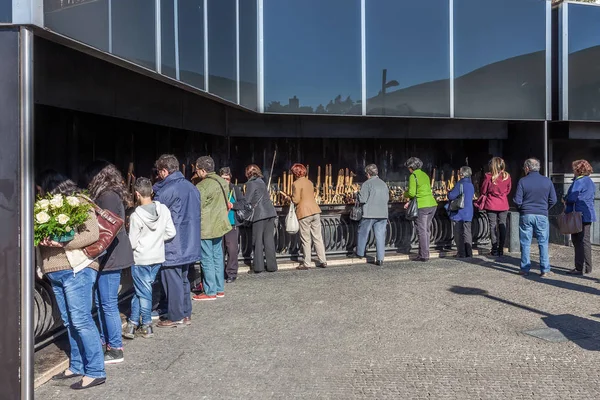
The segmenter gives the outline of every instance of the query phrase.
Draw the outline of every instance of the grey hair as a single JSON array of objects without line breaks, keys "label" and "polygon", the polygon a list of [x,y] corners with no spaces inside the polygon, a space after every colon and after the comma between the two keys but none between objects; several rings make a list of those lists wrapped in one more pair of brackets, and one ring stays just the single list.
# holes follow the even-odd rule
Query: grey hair
[{"label": "grey hair", "polygon": [[374,164],[370,164],[365,167],[365,173],[369,176],[377,176],[378,174],[378,169],[376,165]]},{"label": "grey hair", "polygon": [[141,177],[136,179],[134,186],[135,191],[137,191],[141,196],[146,197],[151,197],[153,191],[152,184],[151,180],[147,178],[143,177]]},{"label": "grey hair", "polygon": [[170,154],[164,154],[159,157],[160,158],[156,161],[155,166],[157,170],[166,169],[170,174],[175,172],[179,170],[179,164],[178,160],[174,155]]},{"label": "grey hair", "polygon": [[534,158],[530,158],[526,160],[524,164],[524,168],[528,169],[530,171],[539,172],[541,167],[540,162],[538,159]]},{"label": "grey hair", "polygon": [[414,170],[421,169],[423,165],[423,163],[419,158],[415,157],[411,157],[404,163],[405,167],[409,168]]},{"label": "grey hair", "polygon": [[219,176],[227,175],[232,176],[230,167],[221,167],[219,171]]},{"label": "grey hair", "polygon": [[472,176],[472,170],[471,168],[467,166],[462,166],[464,167],[461,167],[459,172],[461,176],[465,177],[469,177]]},{"label": "grey hair", "polygon": [[203,156],[199,158],[198,158],[196,162],[196,167],[205,171],[208,173],[210,173],[215,171],[215,163],[212,157],[208,156]]}]

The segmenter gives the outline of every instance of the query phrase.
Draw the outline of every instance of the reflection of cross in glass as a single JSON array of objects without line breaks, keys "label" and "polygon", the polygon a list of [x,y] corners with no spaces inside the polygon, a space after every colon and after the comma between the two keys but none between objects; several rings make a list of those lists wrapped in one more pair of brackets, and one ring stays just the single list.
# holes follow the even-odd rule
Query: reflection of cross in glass
[{"label": "reflection of cross in glass", "polygon": [[382,99],[382,111],[385,116],[385,101],[386,89],[392,87],[399,86],[399,82],[395,80],[390,80],[392,81],[387,82],[387,69],[383,69],[382,74],[382,87],[381,91]]}]

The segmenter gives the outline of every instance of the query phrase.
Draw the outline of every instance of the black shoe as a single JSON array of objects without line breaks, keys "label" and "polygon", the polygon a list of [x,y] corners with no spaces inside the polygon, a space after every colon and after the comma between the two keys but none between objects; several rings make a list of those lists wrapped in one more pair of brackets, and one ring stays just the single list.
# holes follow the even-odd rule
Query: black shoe
[{"label": "black shoe", "polygon": [[139,330],[140,335],[144,338],[150,338],[154,337],[153,328],[153,326],[151,325],[142,325]]},{"label": "black shoe", "polygon": [[82,380],[71,385],[71,389],[78,390],[86,389],[103,384],[106,382],[106,378],[96,378],[86,385],[84,387],[83,382],[83,380]]},{"label": "black shoe", "polygon": [[137,328],[137,326],[132,323],[133,322],[128,321],[126,327],[123,329],[122,334],[123,337],[129,339],[134,339],[135,337],[135,332]]},{"label": "black shoe", "polygon": [[567,271],[567,274],[572,275],[583,275],[583,271],[577,270],[578,269],[573,269],[569,271]]},{"label": "black shoe", "polygon": [[316,267],[319,268],[327,268],[327,263],[320,263],[322,264],[317,264]]},{"label": "black shoe", "polygon": [[84,376],[81,374],[77,374],[73,373],[69,375],[66,375],[66,371],[68,370],[65,370],[58,374],[53,376],[51,379],[55,381],[58,381],[72,378]]},{"label": "black shoe", "polygon": [[413,261],[422,262],[426,262],[430,260],[428,259],[423,258],[419,256],[417,258],[413,259]]},{"label": "black shoe", "polygon": [[112,348],[107,350],[104,356],[104,360],[105,364],[113,364],[120,363],[124,361],[124,357],[123,350],[121,349],[112,349]]},{"label": "black shoe", "polygon": [[375,260],[375,265],[380,267],[383,266],[383,261],[381,260],[377,260],[376,262]]},{"label": "black shoe", "polygon": [[357,259],[361,260],[365,258],[364,256],[361,256],[355,253],[351,253],[347,255],[347,258],[353,259]]},{"label": "black shoe", "polygon": [[228,278],[226,279],[226,283],[231,283],[235,282],[236,278],[237,277],[231,277],[233,278]]}]

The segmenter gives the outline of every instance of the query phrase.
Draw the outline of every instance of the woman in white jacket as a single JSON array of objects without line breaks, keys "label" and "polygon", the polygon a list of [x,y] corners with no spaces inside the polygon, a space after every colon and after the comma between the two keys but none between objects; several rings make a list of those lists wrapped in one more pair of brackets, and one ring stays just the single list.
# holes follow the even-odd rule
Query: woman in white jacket
[{"label": "woman in white jacket", "polygon": [[164,205],[151,199],[152,193],[152,182],[146,178],[138,178],[135,184],[135,192],[139,205],[130,217],[129,237],[133,251],[135,265],[132,268],[132,274],[135,290],[131,305],[131,314],[122,336],[133,340],[138,327],[141,335],[146,338],[153,337],[153,331],[151,315],[152,303],[152,285],[161,266],[165,259],[165,249],[164,242],[171,239],[177,234],[169,209]]}]

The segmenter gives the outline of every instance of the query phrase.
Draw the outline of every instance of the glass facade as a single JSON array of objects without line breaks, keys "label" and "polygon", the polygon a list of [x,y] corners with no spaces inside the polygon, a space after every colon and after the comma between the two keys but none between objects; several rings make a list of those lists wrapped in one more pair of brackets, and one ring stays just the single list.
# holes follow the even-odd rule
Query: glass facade
[{"label": "glass facade", "polygon": [[209,78],[209,92],[217,95],[232,102],[237,103],[237,44],[236,26],[237,22],[236,9],[236,0],[208,0],[208,46]]},{"label": "glass facade", "polygon": [[253,110],[257,110],[258,94],[258,28],[257,23],[258,19],[257,10],[257,0],[241,0],[239,3],[239,38],[240,90],[240,104],[243,106]]},{"label": "glass facade", "polygon": [[54,31],[89,45],[106,52],[109,52],[109,0],[100,0],[96,1],[79,2],[75,4],[57,1],[44,1],[44,20],[46,27]]},{"label": "glass facade", "polygon": [[568,120],[600,120],[600,7],[575,4],[568,4],[568,55],[566,60],[568,64],[568,75],[567,79],[568,95]]},{"label": "glass facade", "polygon": [[546,119],[546,2],[538,0],[507,0],[502,2],[474,0],[454,0],[454,28],[455,116],[470,118],[527,119]]},{"label": "glass facade", "polygon": [[174,1],[161,1],[160,27],[161,41],[161,74],[174,78],[177,78],[176,65],[176,53],[175,30],[175,8]]},{"label": "glass facade", "polygon": [[12,18],[12,0],[0,0],[0,23],[6,23],[11,22]]},{"label": "glass facade", "polygon": [[366,63],[367,115],[427,116],[450,117],[450,59],[449,4],[447,0],[409,1],[383,0],[366,1]]},{"label": "glass facade", "polygon": [[178,39],[179,61],[179,79],[184,82],[199,89],[205,89],[205,62],[204,55],[205,49],[204,40],[205,36],[204,31],[205,27],[204,22],[204,0],[178,0]]},{"label": "glass facade", "polygon": [[[545,119],[548,114],[549,59],[547,51],[547,22],[550,0],[429,0],[425,2],[412,0],[99,0],[45,0],[45,24],[50,29],[168,76],[247,108],[272,113],[287,113],[416,117],[516,119]],[[600,44],[593,22],[600,8],[571,4],[570,58],[574,64],[570,76],[570,113],[578,119],[594,119],[593,87],[585,86],[584,77],[595,77],[595,62],[577,62]]]},{"label": "glass facade", "polygon": [[361,0],[264,0],[264,74],[265,112],[335,114],[361,114]]},{"label": "glass facade", "polygon": [[156,69],[156,6],[154,1],[142,0],[128,0],[126,1],[112,1],[112,9],[111,13],[112,27],[112,53],[116,55],[151,69]]}]

